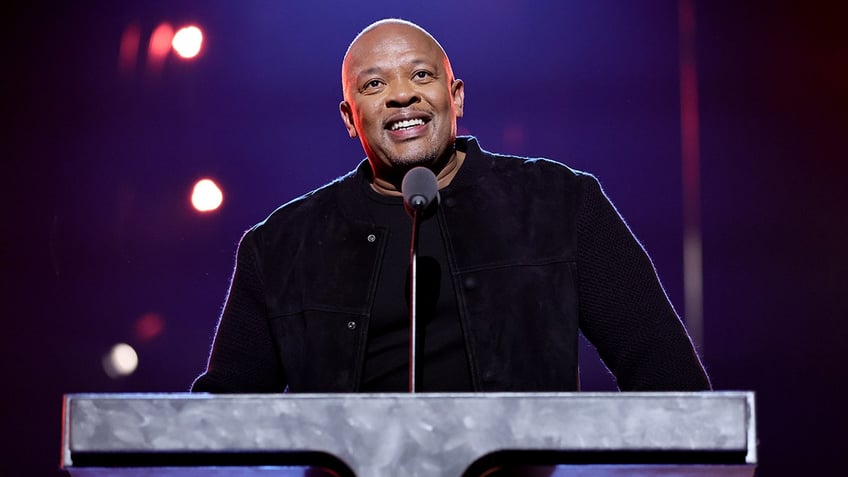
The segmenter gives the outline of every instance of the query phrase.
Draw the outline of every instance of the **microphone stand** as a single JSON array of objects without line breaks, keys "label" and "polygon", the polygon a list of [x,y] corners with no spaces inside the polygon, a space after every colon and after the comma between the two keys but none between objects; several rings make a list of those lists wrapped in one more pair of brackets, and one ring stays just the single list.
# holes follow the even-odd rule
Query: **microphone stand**
[{"label": "microphone stand", "polygon": [[419,222],[419,216],[422,211],[415,207],[412,211],[412,229],[410,251],[410,322],[409,371],[409,393],[416,393],[416,354],[418,345],[417,334],[417,257]]},{"label": "microphone stand", "polygon": [[412,169],[405,174],[401,184],[401,188],[405,206],[412,219],[412,229],[410,249],[410,275],[409,280],[410,290],[410,323],[409,336],[410,340],[409,349],[409,393],[415,393],[417,372],[416,361],[416,355],[418,350],[417,323],[417,257],[419,222],[428,206],[433,203],[438,204],[438,182],[434,173],[427,168],[419,166]]}]

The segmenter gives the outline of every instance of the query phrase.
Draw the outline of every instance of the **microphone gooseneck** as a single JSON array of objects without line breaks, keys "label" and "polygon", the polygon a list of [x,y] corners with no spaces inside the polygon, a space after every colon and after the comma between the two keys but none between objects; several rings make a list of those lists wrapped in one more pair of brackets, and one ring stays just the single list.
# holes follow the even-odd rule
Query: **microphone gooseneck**
[{"label": "microphone gooseneck", "polygon": [[401,190],[403,196],[405,208],[412,218],[412,228],[410,250],[410,263],[409,267],[410,273],[410,310],[409,314],[410,322],[409,334],[410,338],[409,349],[409,393],[416,393],[416,358],[418,341],[417,332],[417,257],[419,222],[424,211],[430,206],[438,203],[438,183],[434,173],[425,167],[415,167],[406,173],[402,181]]}]

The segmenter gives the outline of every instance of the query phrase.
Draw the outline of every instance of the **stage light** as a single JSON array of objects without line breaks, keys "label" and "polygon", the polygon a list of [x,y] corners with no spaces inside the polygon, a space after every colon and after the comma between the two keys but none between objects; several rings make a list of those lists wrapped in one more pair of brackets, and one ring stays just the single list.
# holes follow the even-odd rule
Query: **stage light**
[{"label": "stage light", "polygon": [[112,347],[108,354],[103,357],[102,364],[105,372],[110,378],[115,379],[132,374],[136,370],[138,363],[138,356],[136,352],[130,345],[123,343],[119,343]]},{"label": "stage light", "polygon": [[196,57],[202,47],[203,39],[203,35],[199,27],[193,26],[184,27],[178,30],[174,36],[171,44],[173,48],[180,57],[188,59]]},{"label": "stage light", "polygon": [[222,204],[223,199],[223,195],[221,190],[215,182],[209,179],[201,179],[194,186],[191,198],[192,204],[197,211],[204,212],[215,210]]},{"label": "stage light", "polygon": [[134,332],[136,337],[140,342],[144,343],[152,340],[159,336],[163,331],[165,326],[165,321],[161,314],[153,312],[149,312],[140,316],[136,321],[134,327]]},{"label": "stage light", "polygon": [[165,59],[170,51],[172,39],[174,35],[173,28],[167,22],[163,22],[156,27],[152,33],[149,42],[147,59],[150,70],[154,72],[159,72],[164,64]]},{"label": "stage light", "polygon": [[118,66],[120,71],[124,73],[130,72],[135,69],[138,55],[141,38],[140,28],[134,24],[130,24],[125,29],[122,35],[120,45]]}]

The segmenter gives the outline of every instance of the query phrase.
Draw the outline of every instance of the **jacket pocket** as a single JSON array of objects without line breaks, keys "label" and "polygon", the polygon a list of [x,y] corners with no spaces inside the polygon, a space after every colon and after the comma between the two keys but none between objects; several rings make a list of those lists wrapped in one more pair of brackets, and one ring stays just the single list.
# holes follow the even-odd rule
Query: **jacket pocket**
[{"label": "jacket pocket", "polygon": [[353,392],[359,377],[361,365],[359,358],[365,321],[364,315],[331,309],[310,308],[291,313],[273,315],[270,320],[270,327],[281,362],[289,381],[289,392]]}]

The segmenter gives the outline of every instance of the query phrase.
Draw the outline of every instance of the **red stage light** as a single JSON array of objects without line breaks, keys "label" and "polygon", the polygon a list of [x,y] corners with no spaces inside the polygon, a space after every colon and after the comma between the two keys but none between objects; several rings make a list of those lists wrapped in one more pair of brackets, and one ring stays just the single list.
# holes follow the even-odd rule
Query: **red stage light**
[{"label": "red stage light", "polygon": [[163,22],[156,27],[152,33],[150,38],[148,50],[148,65],[151,70],[156,71],[160,71],[171,48],[171,42],[173,38],[174,34],[173,28],[167,22]]},{"label": "red stage light", "polygon": [[142,314],[135,323],[134,330],[137,339],[142,343],[150,341],[159,336],[164,329],[165,323],[164,319],[161,314],[153,312]]},{"label": "red stage light", "polygon": [[136,24],[130,24],[125,29],[122,35],[119,53],[119,70],[123,72],[129,72],[135,69],[137,60],[141,36],[140,29]]}]

